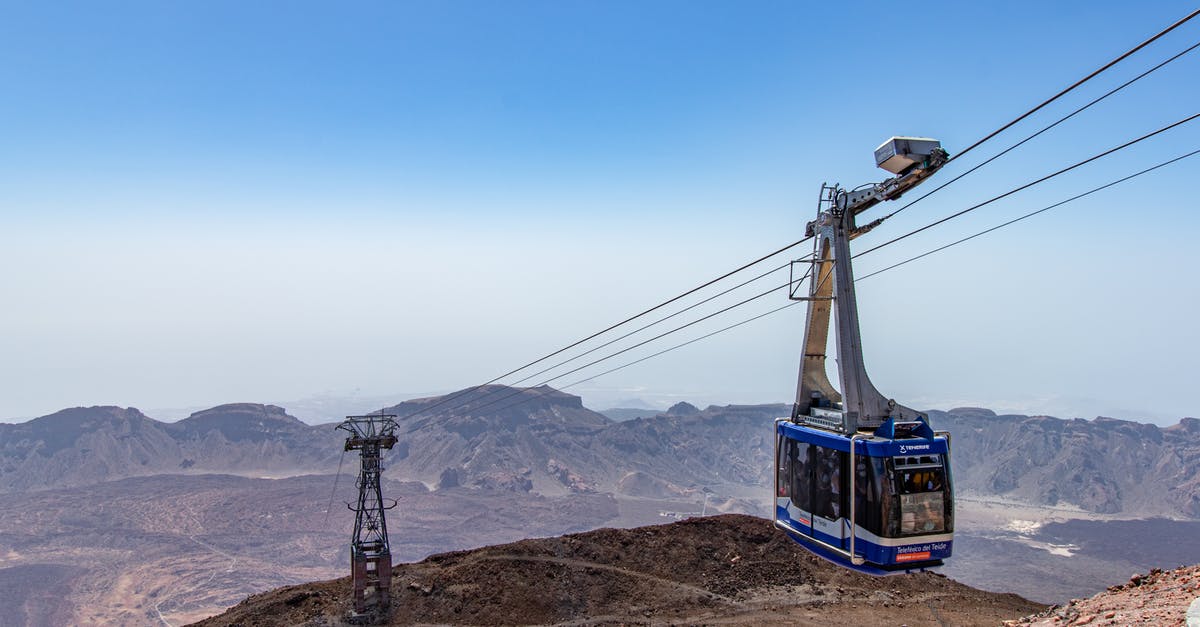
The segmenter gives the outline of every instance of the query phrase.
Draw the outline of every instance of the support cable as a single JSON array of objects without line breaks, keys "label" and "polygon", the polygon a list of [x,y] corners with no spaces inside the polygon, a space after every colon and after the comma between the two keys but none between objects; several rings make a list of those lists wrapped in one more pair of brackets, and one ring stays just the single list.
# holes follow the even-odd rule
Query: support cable
[{"label": "support cable", "polygon": [[921,232],[1019,192],[1116,152],[1196,119],[1200,116],[1199,112],[1188,117],[1093,156],[1050,174],[1025,184],[955,213],[918,228],[868,249],[853,255],[854,259],[879,249],[895,243]]},{"label": "support cable", "polygon": [[1198,149],[1098,187],[1059,202],[1029,213],[926,252],[857,278],[856,282],[909,263],[986,234],[1095,193],[1200,153],[1200,149]]},{"label": "support cable", "polygon": [[479,390],[498,381],[562,353],[568,350],[664,307],[764,261],[789,250],[807,241],[812,238],[805,237],[758,258],[654,306],[537,359],[485,382],[450,395],[426,407],[421,407],[397,419],[402,420],[422,412],[427,412],[439,406]]},{"label": "support cable", "polygon": [[1111,90],[1087,103],[991,157],[979,163],[897,209],[884,216],[883,221],[896,215],[962,178],[985,166],[1008,153],[1114,94],[1124,89],[1139,80],[1200,47],[1200,41]]},{"label": "support cable", "polygon": [[804,301],[795,301],[706,334],[638,359],[566,385],[562,389],[569,388],[634,365],[708,338],[725,332],[802,303]]},{"label": "support cable", "polygon": [[[1127,142],[1072,165],[1040,178],[915,230],[854,255],[855,258],[901,240],[922,231],[960,216],[1028,188],[1145,140],[1200,117],[1198,113]],[[720,310],[605,356],[541,382],[533,387],[541,387],[563,377],[602,362],[726,312],[764,297],[780,288],[773,288],[767,291],[739,302]],[[506,395],[474,408],[478,411],[524,393],[525,389],[510,390]],[[787,288],[791,286],[789,282],[780,287]],[[464,390],[458,396],[468,392]],[[475,390],[482,386],[467,390]]]},{"label": "support cable", "polygon": [[[781,289],[785,290],[791,286],[790,282],[765,291],[702,317],[686,323],[655,336],[619,350],[543,381],[534,387],[544,386],[566,376],[620,355],[719,315],[767,296]],[[523,393],[524,389],[511,390],[509,394],[474,408],[478,411]]]},{"label": "support cable", "polygon": [[[765,272],[687,307],[651,322],[625,334],[543,369],[512,382],[506,385],[515,386],[602,349],[665,321],[680,315],[756,281],[760,280],[789,266],[793,262],[788,262]],[[484,395],[480,400],[500,390],[495,390]],[[812,257],[811,253],[800,259]]]},{"label": "support cable", "polygon": [[[1200,149],[1187,153],[1092,189],[1085,192],[948,244],[901,262],[856,278],[855,282],[865,279],[991,232],[1138,177],[1193,156],[1200,154]],[[563,386],[557,389],[566,389],[618,371],[760,319],[801,303],[797,301],[771,310],[643,357]],[[476,408],[476,411],[531,390],[532,396],[501,407],[498,412],[538,398],[549,392],[549,388],[543,390],[526,388],[514,392],[492,403]],[[768,291],[727,309],[739,306],[766,296]],[[619,352],[591,363],[598,363],[621,354]],[[552,379],[542,383],[538,387],[551,383]]]},{"label": "support cable", "polygon": [[1045,101],[969,146],[950,159],[948,162],[960,157],[1043,108],[1103,72],[1200,14],[1200,9],[1196,9],[1189,14],[1143,42],[1059,92]]},{"label": "support cable", "polygon": [[[652,307],[530,362],[483,383],[450,395],[427,407],[420,407],[399,419],[404,419],[421,412],[425,412],[474,392],[553,357],[668,305],[809,240],[804,238],[761,257]],[[949,159],[947,163],[964,155],[1102,73],[1200,14],[1200,9],[1196,9],[1171,25],[1009,122],[975,142]],[[894,215],[996,159],[1094,104],[1194,49],[1194,45],[1052,124],[907,204],[886,217]],[[858,254],[866,253],[909,236],[914,232]],[[1066,170],[1046,177],[1058,176]],[[1002,197],[998,197],[987,202],[992,202]],[[928,228],[939,223],[935,223],[923,228]],[[1008,193],[1015,193],[1023,187]]]},{"label": "support cable", "polygon": [[[564,390],[629,367],[711,337],[758,320],[802,303],[802,301],[795,301],[754,316],[703,335],[670,347],[591,376],[562,386],[555,389]],[[548,393],[550,388],[544,390],[534,389],[532,397],[520,399],[514,403],[501,407],[496,411],[502,411],[532,400]]]},{"label": "support cable", "polygon": [[335,497],[346,450],[344,448],[339,458],[338,467],[330,497],[327,506],[321,529],[326,529],[333,501]]}]

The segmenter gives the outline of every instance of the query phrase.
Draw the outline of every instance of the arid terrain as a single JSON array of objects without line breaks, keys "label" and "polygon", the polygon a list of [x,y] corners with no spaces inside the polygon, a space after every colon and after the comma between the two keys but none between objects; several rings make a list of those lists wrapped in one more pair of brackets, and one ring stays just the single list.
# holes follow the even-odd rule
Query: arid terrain
[{"label": "arid terrain", "polygon": [[[341,435],[331,424],[308,426],[274,405],[234,404],[201,411],[178,423],[160,423],[134,409],[99,407],[66,410],[21,424],[0,424],[0,621],[20,625],[104,624],[182,624],[219,613],[250,595],[283,586],[344,576],[353,517],[342,504],[353,500],[357,459],[341,456]],[[385,456],[384,491],[400,505],[388,515],[394,558],[408,563],[439,553],[602,528],[628,528],[717,513],[769,516],[767,495],[771,461],[770,420],[787,409],[777,405],[696,408],[684,403],[656,415],[615,422],[582,406],[578,398],[546,388],[527,389],[524,410],[490,411],[488,395],[510,393],[501,387],[464,395],[465,407],[427,411],[438,399],[414,399],[391,408],[400,415],[397,446]],[[934,413],[934,423],[955,433],[956,554],[939,572],[974,589],[1014,593],[1047,605],[1087,596],[1141,572],[1200,563],[1200,523],[1192,514],[1200,469],[1200,422],[1188,418],[1169,428],[1108,419],[1066,421],[1045,417],[999,416],[978,408]]]},{"label": "arid terrain", "polygon": [[1193,615],[1200,619],[1200,566],[1190,566],[1166,571],[1155,569],[1146,574],[1134,574],[1126,584],[1111,586],[1105,591],[1088,598],[1077,599],[1016,621],[1007,622],[1006,626],[1029,625],[1036,627],[1055,627],[1071,625],[1088,625],[1096,627],[1140,626],[1167,627],[1183,627]]},{"label": "arid terrain", "polygon": [[[97,624],[180,624],[213,615],[254,593],[284,585],[341,576],[354,516],[343,505],[354,498],[353,480],[343,477],[327,516],[334,476],[303,476],[275,480],[216,475],[138,477],[87,488],[0,495],[0,591],[0,624],[29,625]],[[397,560],[415,560],[435,552],[587,529],[616,515],[614,500],[608,495],[582,495],[564,499],[455,488],[430,494],[420,483],[386,482],[385,491],[402,504],[389,525]]]},{"label": "arid terrain", "polygon": [[1086,596],[1127,579],[1133,572],[1146,572],[1153,568],[1171,569],[1200,562],[1200,521],[1159,518],[1141,519],[1085,512],[1074,508],[1037,506],[991,497],[959,495],[956,517],[955,556],[939,571],[952,578],[986,590],[1011,591],[1040,602],[1061,603],[1072,598]]},{"label": "arid terrain", "polygon": [[[739,515],[722,515],[634,529],[607,529],[547,539],[523,541],[475,550],[435,555],[421,562],[394,567],[391,608],[383,624],[560,624],[585,625],[671,623],[828,625],[906,624],[911,626],[994,625],[1045,609],[1016,595],[982,592],[930,572],[880,578],[854,573],[812,556],[773,530],[769,520]],[[224,614],[198,623],[206,627],[245,625],[342,625],[350,607],[348,578],[333,581],[289,587],[250,597]]]}]

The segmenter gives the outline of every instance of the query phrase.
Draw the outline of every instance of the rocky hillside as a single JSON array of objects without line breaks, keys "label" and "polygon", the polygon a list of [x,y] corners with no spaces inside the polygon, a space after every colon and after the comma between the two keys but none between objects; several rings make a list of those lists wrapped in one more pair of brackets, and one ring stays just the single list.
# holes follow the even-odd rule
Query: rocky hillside
[{"label": "rocky hillside", "polygon": [[411,400],[384,410],[398,416],[397,443],[389,459],[389,469],[393,472],[440,487],[468,486],[550,494],[596,491],[596,472],[581,474],[579,469],[609,467],[609,460],[600,459],[589,450],[589,445],[600,431],[612,424],[611,420],[582,406],[581,399],[546,387],[518,389],[493,385],[459,392],[452,400],[440,397]]},{"label": "rocky hillside", "polygon": [[1200,419],[1186,418],[1169,428],[1109,418],[1063,420],[1045,416],[997,415],[988,410],[970,408],[930,413],[937,427],[950,430],[954,436],[954,468],[957,489],[988,495],[1000,495],[1040,505],[1073,505],[1092,512],[1125,514],[1200,517]]},{"label": "rocky hillside", "polygon": [[228,404],[200,412],[176,423],[164,423],[151,419],[134,408],[98,407],[66,409],[22,424],[0,424],[0,492],[87,485],[124,478],[168,473],[233,472],[268,474],[284,474],[335,470],[338,458],[340,439],[330,427],[311,427],[286,414],[281,407],[256,404]]},{"label": "rocky hillside", "polygon": [[178,465],[181,459],[176,443],[164,430],[162,424],[148,418],[137,410],[114,407],[70,408],[21,424],[0,424],[0,491],[17,491],[91,483],[108,479],[160,472]]},{"label": "rocky hillside", "polygon": [[[876,578],[849,571],[812,556],[772,529],[770,521],[746,516],[728,515],[632,529],[608,529],[432,556],[419,563],[394,566],[391,593],[394,600],[383,624],[559,624],[585,620],[587,624],[718,623],[812,625],[830,624],[993,625],[1039,611],[1043,607],[1014,595],[983,592],[931,573]],[[289,587],[249,597],[225,613],[197,623],[204,626],[341,624],[350,606],[348,578]]]},{"label": "rocky hillside", "polygon": [[[689,495],[705,488],[760,486],[769,476],[770,444],[769,423],[781,406],[714,407],[702,412],[685,404],[659,416],[618,423],[583,407],[580,398],[548,388],[514,389],[489,385],[444,403],[446,397],[415,399],[384,409],[398,416],[398,442],[385,459],[389,476],[422,482],[433,488],[468,487],[552,495],[606,493]],[[333,473],[338,465],[343,434],[331,424],[308,426],[272,405],[232,404],[198,412],[176,423],[160,423],[131,408],[100,407],[68,409],[18,425],[0,424],[0,492],[83,485],[153,474],[220,472],[271,476],[308,473]]]},{"label": "rocky hillside", "polygon": [[183,459],[180,463],[182,469],[194,468],[198,470],[253,469],[267,474],[322,471],[332,468],[345,433],[336,432],[328,426],[310,426],[288,414],[280,406],[248,404],[224,405],[196,413],[185,419],[165,425],[165,429],[179,445]]},{"label": "rocky hillside", "polygon": [[1075,599],[1060,606],[1055,606],[1041,613],[1005,623],[1010,626],[1061,627],[1072,625],[1088,625],[1094,627],[1142,626],[1149,627],[1191,627],[1195,621],[1200,621],[1200,566],[1189,566],[1166,571],[1155,569],[1146,575],[1134,574],[1126,584],[1111,586],[1105,591],[1086,599]]},{"label": "rocky hillside", "polygon": [[423,412],[422,405],[434,405],[438,399],[411,401],[388,409],[399,416],[398,445],[388,467],[398,474],[441,486],[465,484],[475,487],[497,487],[548,494],[603,492],[623,493],[627,489],[683,494],[714,486],[762,486],[770,475],[771,439],[769,426],[782,405],[713,407],[703,412],[685,403],[662,415],[616,423],[602,415],[583,408],[580,398],[547,388],[529,388],[516,395],[503,386],[489,386],[446,404]]}]

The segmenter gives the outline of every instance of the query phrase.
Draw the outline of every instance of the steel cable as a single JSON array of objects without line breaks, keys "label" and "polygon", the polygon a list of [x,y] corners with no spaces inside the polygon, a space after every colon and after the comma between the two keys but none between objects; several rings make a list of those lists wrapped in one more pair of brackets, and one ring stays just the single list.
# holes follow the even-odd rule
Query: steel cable
[{"label": "steel cable", "polygon": [[852,256],[857,258],[895,243],[933,227],[966,214],[980,208],[1087,164],[1196,119],[1200,116],[1200,112],[1120,145],[1078,162],[1072,165],[1003,193],[977,204],[918,228],[861,252]]},{"label": "steel cable", "polygon": [[[505,385],[515,386],[604,348],[663,322],[671,319],[756,281],[760,280],[789,266],[793,262],[788,262],[736,285],[680,310],[649,323],[581,353]],[[494,390],[475,400],[480,400],[501,390]],[[803,258],[811,257],[810,253]]]},{"label": "steel cable", "polygon": [[[533,387],[541,387],[566,376],[625,353],[719,315],[769,295],[774,292],[789,288],[790,282],[773,288],[712,313],[627,347],[578,367],[545,380]],[[476,412],[522,393],[525,388],[513,390],[507,395],[474,408]]]},{"label": "steel cable", "polygon": [[[641,312],[546,355],[485,382],[449,395],[427,407],[421,407],[397,419],[402,420],[422,412],[428,411],[481,389],[511,375],[526,369],[628,323],[633,321],[712,285],[799,245],[811,238],[805,237],[754,260]],[[697,304],[702,304],[711,300],[714,296]]]},{"label": "steel cable", "polygon": [[883,219],[885,220],[894,216],[968,175],[974,172],[1087,109],[1174,61],[1200,47],[1200,42],[1196,43],[1111,90],[1087,103],[991,157],[979,163],[888,214]]},{"label": "steel cable", "polygon": [[1200,9],[1196,9],[1186,16],[1084,77],[1033,108],[984,137],[960,152],[949,160],[951,161],[968,153],[972,150],[1070,92],[1168,33],[1200,14]]},{"label": "steel cable", "polygon": [[1187,158],[1200,153],[1200,149],[1198,149],[1151,167],[1092,189],[1088,191],[1059,202],[1029,213],[955,241],[857,278],[856,282],[895,268],[989,233],[1079,199]]},{"label": "steel cable", "polygon": [[[442,406],[569,350],[586,342],[675,302],[807,241],[807,237],[763,256],[654,306],[483,383],[452,394],[426,407],[421,407],[399,418],[401,419]],[[1200,14],[1199,8],[1059,92],[1026,112],[980,139],[950,158],[949,163],[966,154],[1132,55]],[[1015,144],[891,213],[889,218],[1034,138],[1196,48],[1199,43],[1172,57]],[[867,253],[995,201],[1082,165],[1085,161],[983,203],[862,252]],[[634,331],[608,343],[521,379],[515,383],[522,382],[579,358],[631,335]],[[715,296],[700,303],[709,302]],[[1130,143],[1141,141],[1144,137]],[[1092,158],[1101,158],[1104,154]]]},{"label": "steel cable", "polygon": [[[854,283],[970,240],[1098,192],[1193,156],[1200,154],[1198,149],[1089,190],[1043,208],[1026,214],[901,262],[856,278]],[[557,389],[566,389],[637,364],[749,323],[799,304],[801,302],[793,302],[692,339],[563,386]],[[537,389],[556,379],[550,379],[532,388],[513,389],[510,394],[495,401],[475,408],[476,411],[531,391],[533,395],[497,409],[498,412],[535,399],[555,388]],[[720,313],[766,296],[774,289],[718,312]],[[589,365],[601,362],[626,351],[622,351],[596,361]],[[587,367],[587,364],[573,371],[562,374],[558,378]],[[667,335],[685,327],[680,327],[659,337]]]}]

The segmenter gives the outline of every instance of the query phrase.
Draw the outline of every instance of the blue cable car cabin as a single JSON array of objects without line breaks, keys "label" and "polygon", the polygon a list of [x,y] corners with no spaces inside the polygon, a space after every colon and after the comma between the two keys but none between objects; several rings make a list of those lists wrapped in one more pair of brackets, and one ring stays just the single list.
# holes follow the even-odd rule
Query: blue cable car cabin
[{"label": "blue cable car cabin", "polygon": [[949,436],[934,433],[922,416],[915,421],[898,423],[889,420],[873,433],[861,431],[853,437],[781,418],[776,424],[775,525],[813,552],[840,565],[871,574],[881,575],[940,566],[952,553],[954,505],[949,462]]}]

